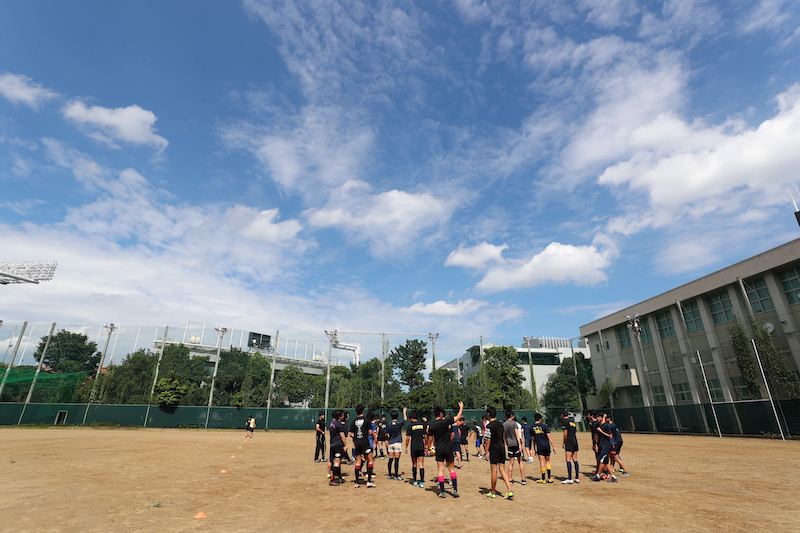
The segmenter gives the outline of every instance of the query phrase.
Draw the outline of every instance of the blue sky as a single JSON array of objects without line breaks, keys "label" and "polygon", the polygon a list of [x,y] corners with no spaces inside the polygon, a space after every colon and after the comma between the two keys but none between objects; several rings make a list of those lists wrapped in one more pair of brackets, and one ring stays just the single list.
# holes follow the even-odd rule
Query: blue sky
[{"label": "blue sky", "polygon": [[247,329],[321,335],[324,329],[370,332],[436,332],[451,339],[454,356],[481,335],[490,340],[519,344],[523,335],[572,337],[581,324],[798,237],[789,191],[800,181],[800,5],[790,0],[664,1],[633,0],[392,2],[188,1],[167,2],[43,1],[0,3],[0,261],[54,259],[60,263],[53,282],[0,287],[0,315],[7,322],[178,324],[191,320]]}]

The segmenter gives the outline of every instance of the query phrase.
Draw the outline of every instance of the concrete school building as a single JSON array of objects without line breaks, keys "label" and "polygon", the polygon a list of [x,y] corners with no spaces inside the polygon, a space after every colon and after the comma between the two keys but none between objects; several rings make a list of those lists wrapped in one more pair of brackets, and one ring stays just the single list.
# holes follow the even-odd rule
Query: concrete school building
[{"label": "concrete school building", "polygon": [[789,369],[797,375],[800,362],[800,244],[799,238],[582,326],[579,331],[588,341],[598,391],[607,381],[608,401],[616,422],[629,430],[743,434],[784,433],[800,434],[800,400],[786,400],[785,391],[770,389],[774,400],[753,398],[742,376],[732,346],[730,328],[736,319],[741,321],[752,339],[752,320],[760,320],[771,334],[778,350],[785,355]]},{"label": "concrete school building", "polygon": [[[588,353],[581,339],[577,347],[573,348],[571,339],[548,337],[530,338],[530,342],[515,348],[519,357],[519,366],[522,370],[524,380],[521,386],[530,392],[536,391],[537,397],[541,400],[548,378],[554,374],[563,360],[578,351],[589,357]],[[464,355],[445,364],[443,368],[454,371],[462,386],[466,385],[467,378],[479,371],[482,359],[482,351],[498,345],[489,343],[481,345],[474,345],[467,349]]]}]

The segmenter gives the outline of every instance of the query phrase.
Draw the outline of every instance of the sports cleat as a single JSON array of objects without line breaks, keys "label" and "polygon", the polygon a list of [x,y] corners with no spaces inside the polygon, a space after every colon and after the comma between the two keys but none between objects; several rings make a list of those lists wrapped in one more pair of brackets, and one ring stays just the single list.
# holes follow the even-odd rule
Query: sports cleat
[{"label": "sports cleat", "polygon": [[621,471],[623,472],[619,475],[622,477],[629,477],[630,475],[631,474],[627,471]]},{"label": "sports cleat", "polygon": [[508,500],[512,500],[514,495],[513,492],[509,492],[505,494],[504,499]]},{"label": "sports cleat", "polygon": [[326,478],[331,478],[331,473],[327,473]]},{"label": "sports cleat", "polygon": [[555,481],[551,478],[547,478],[547,483],[552,483]]},{"label": "sports cleat", "polygon": [[358,483],[354,483],[354,488],[360,488],[360,484]]},{"label": "sports cleat", "polygon": [[485,495],[489,498],[496,498],[497,496],[497,494],[493,492],[490,492]]},{"label": "sports cleat", "polygon": [[419,482],[418,485],[419,488],[424,488],[425,486],[424,482]]},{"label": "sports cleat", "polygon": [[394,475],[394,480],[401,481],[405,480],[404,479],[404,478],[398,475],[396,475],[395,477]]},{"label": "sports cleat", "polygon": [[453,492],[453,497],[455,498],[459,498],[460,496],[460,494],[456,491]]},{"label": "sports cleat", "polygon": [[543,479],[538,479],[537,478],[536,483],[542,484],[544,484],[547,482]]},{"label": "sports cleat", "polygon": [[616,477],[611,477],[611,478],[607,480],[607,482],[612,483],[617,483],[618,481]]},{"label": "sports cleat", "polygon": [[590,476],[589,479],[590,481],[597,482],[601,481],[603,479],[599,476],[595,475],[596,476]]},{"label": "sports cleat", "polygon": [[414,486],[418,486],[418,482],[417,480],[413,480],[412,485]]},{"label": "sports cleat", "polygon": [[527,481],[523,479],[524,480],[520,481],[520,484],[525,485],[527,484]]},{"label": "sports cleat", "polygon": [[573,481],[573,483],[580,483],[580,478],[575,478]]},{"label": "sports cleat", "polygon": [[341,484],[336,481],[330,481],[329,484],[329,486],[338,486]]},{"label": "sports cleat", "polygon": [[562,484],[572,484],[573,482],[573,480],[571,479],[566,479],[562,481]]},{"label": "sports cleat", "polygon": [[444,492],[440,492],[439,494],[438,492],[438,497],[442,498],[442,499],[446,498],[446,494]]},{"label": "sports cleat", "polygon": [[376,486],[374,482],[369,481],[366,485],[369,488],[374,488]]}]

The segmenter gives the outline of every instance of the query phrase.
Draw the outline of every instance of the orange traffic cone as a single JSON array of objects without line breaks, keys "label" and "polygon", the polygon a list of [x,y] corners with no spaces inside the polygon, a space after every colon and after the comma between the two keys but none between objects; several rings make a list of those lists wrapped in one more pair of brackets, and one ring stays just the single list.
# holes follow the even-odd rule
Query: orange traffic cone
[{"label": "orange traffic cone", "polygon": [[194,518],[199,519],[203,518],[207,518],[207,516],[203,511],[199,512],[194,516]]}]

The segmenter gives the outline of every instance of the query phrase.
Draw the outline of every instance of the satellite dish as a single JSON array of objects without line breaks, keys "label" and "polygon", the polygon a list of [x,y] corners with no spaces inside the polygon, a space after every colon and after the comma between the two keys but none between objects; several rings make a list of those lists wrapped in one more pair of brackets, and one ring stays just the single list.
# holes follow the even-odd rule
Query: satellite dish
[{"label": "satellite dish", "polygon": [[764,327],[769,334],[772,334],[775,328],[775,326],[770,322],[765,322],[764,325]]}]

